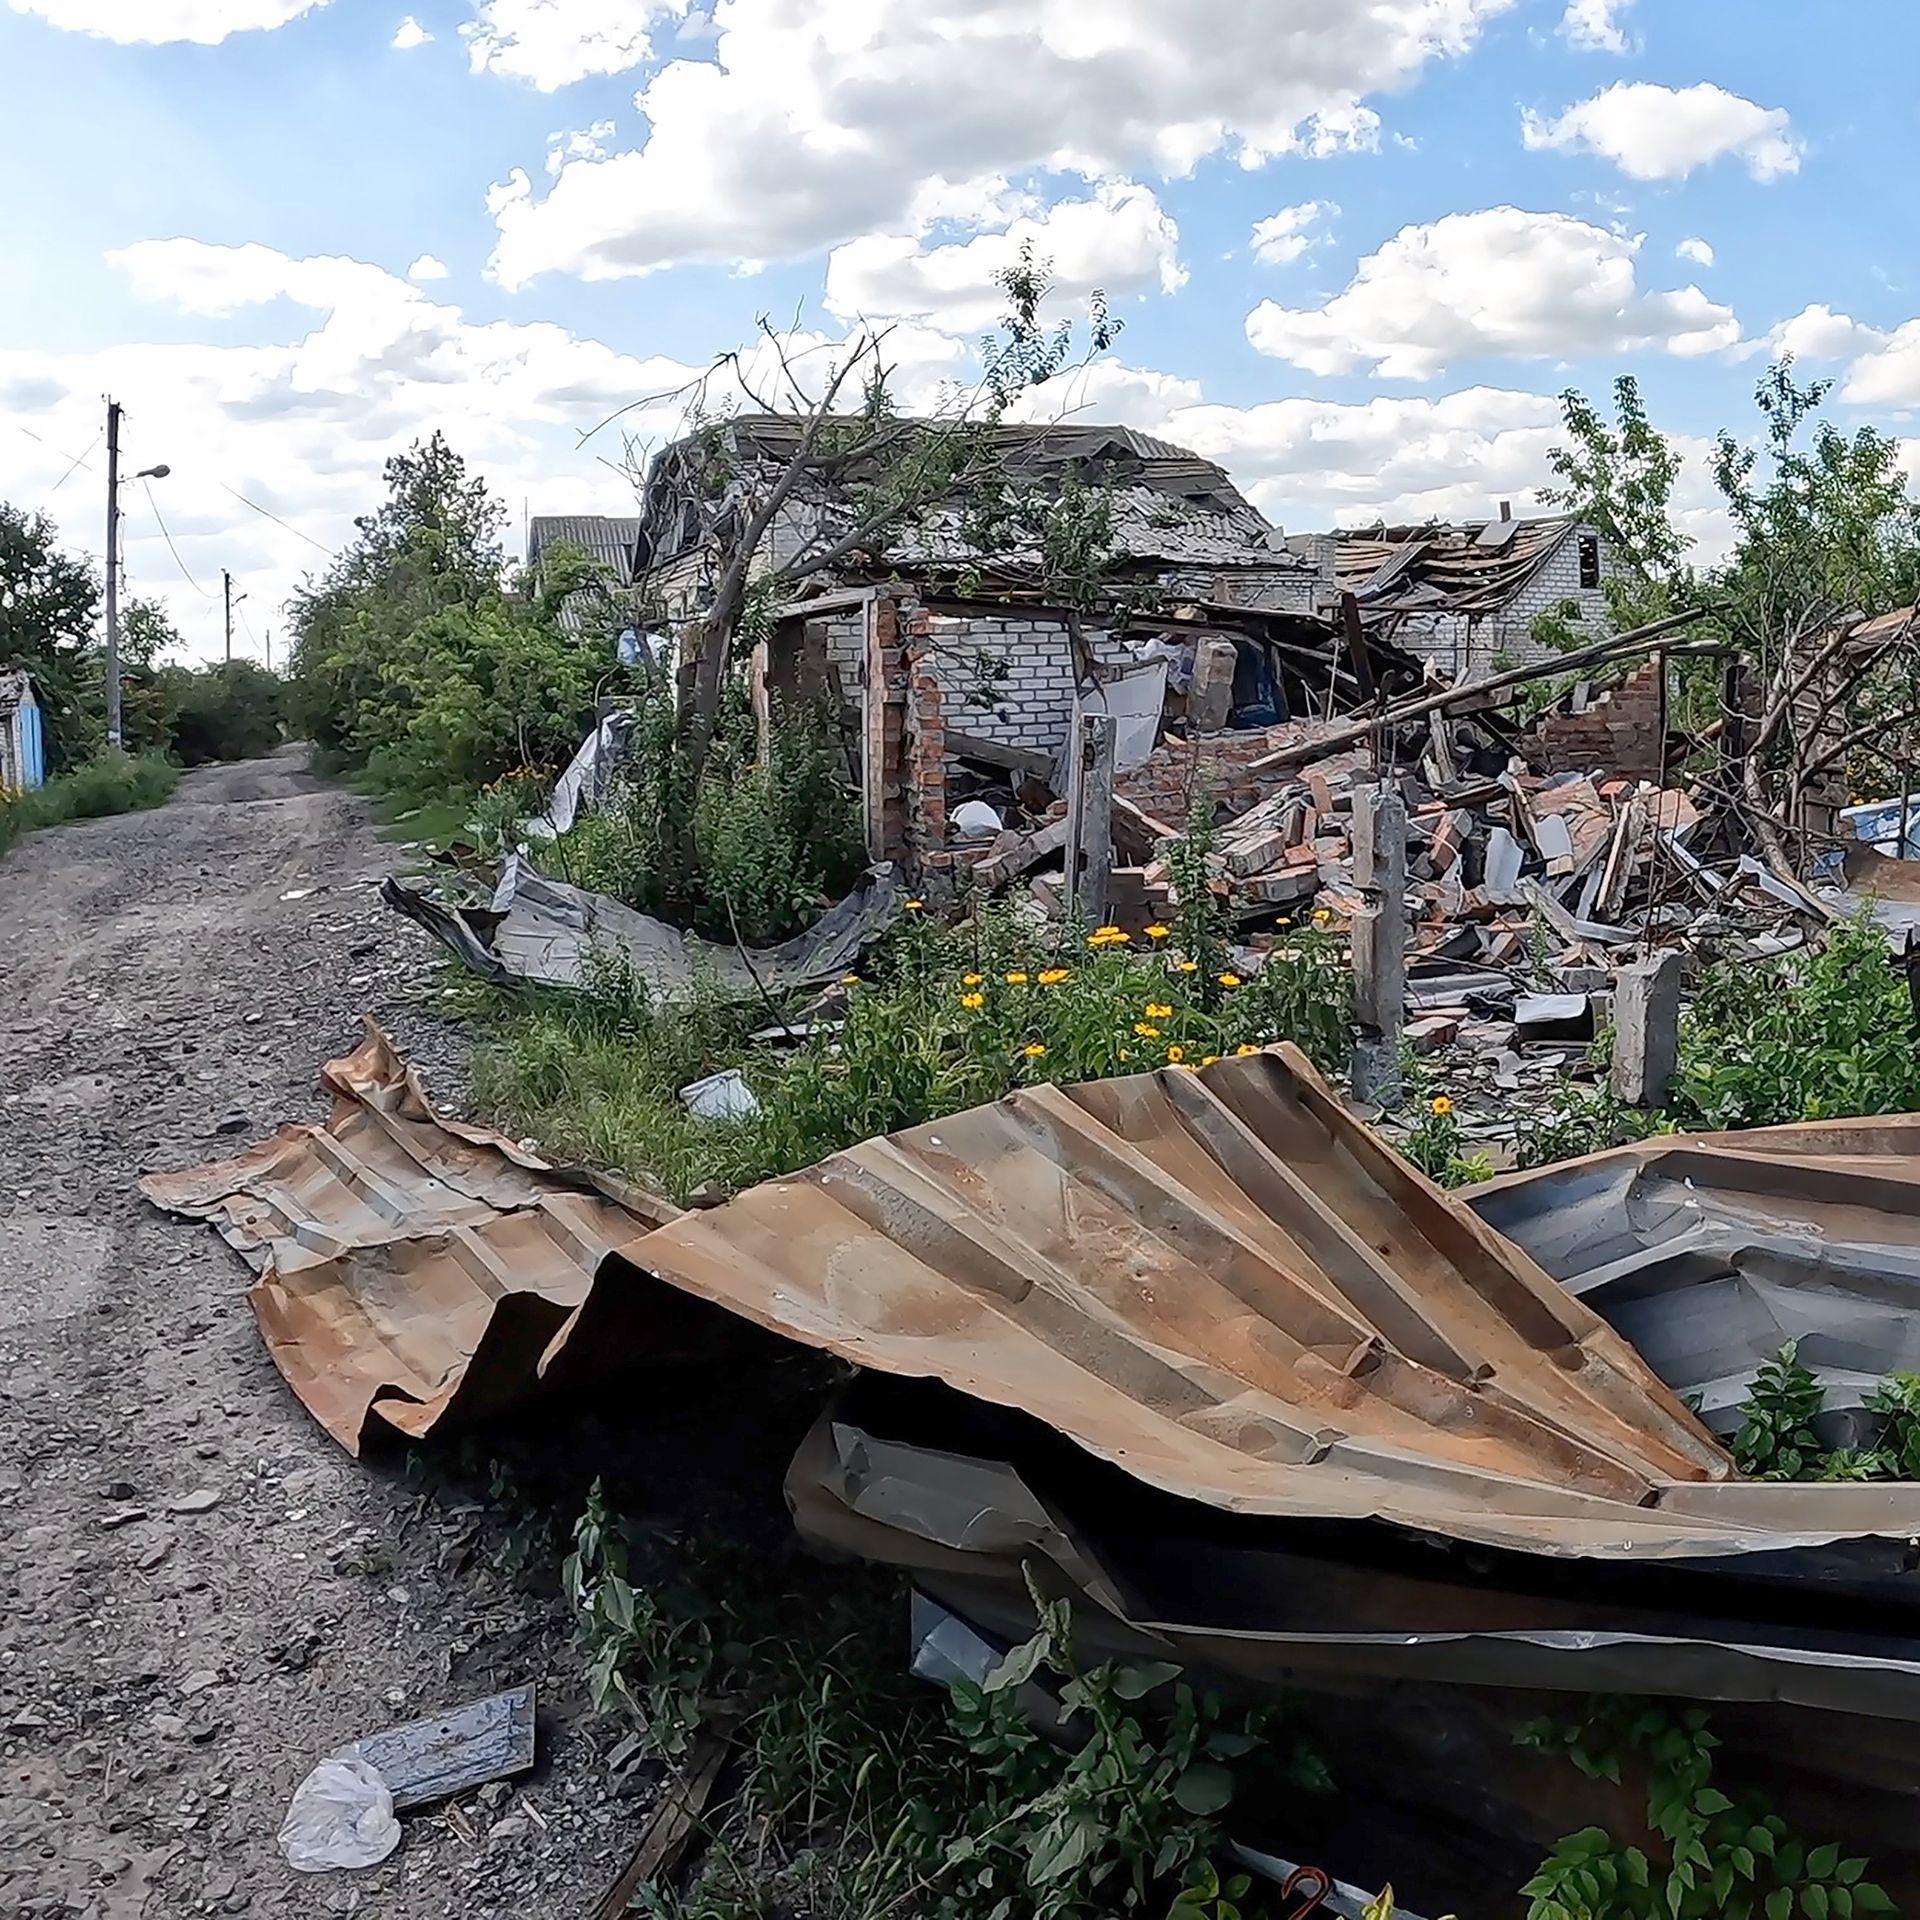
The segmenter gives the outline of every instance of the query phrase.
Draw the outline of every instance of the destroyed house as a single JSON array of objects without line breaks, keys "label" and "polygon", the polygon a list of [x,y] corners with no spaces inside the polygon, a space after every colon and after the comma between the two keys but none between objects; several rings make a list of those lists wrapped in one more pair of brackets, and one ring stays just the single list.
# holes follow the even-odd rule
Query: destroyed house
[{"label": "destroyed house", "polygon": [[[1038,500],[1076,480],[1106,492],[1112,526],[1106,595],[1092,608],[1063,605],[1036,547],[1017,537],[987,553],[971,539],[977,490],[966,487],[821,567],[806,564],[859,528],[861,489],[875,475],[831,460],[804,474],[767,536],[758,564],[786,574],[756,674],[758,697],[822,697],[846,716],[851,774],[867,795],[870,845],[877,856],[937,856],[948,846],[947,807],[972,792],[959,763],[1044,778],[1057,769],[1078,709],[1111,712],[1120,726],[1122,769],[1148,757],[1167,709],[1181,722],[1200,655],[1213,643],[1204,669],[1228,682],[1209,727],[1253,730],[1323,709],[1337,668],[1330,544],[1296,552],[1214,462],[1124,426],[1014,425],[987,430],[993,478]],[[742,516],[790,467],[803,425],[786,417],[752,416],[715,425],[663,449],[648,473],[636,552],[635,590],[651,617],[677,628],[701,612]],[[1343,705],[1361,691],[1347,672]]]},{"label": "destroyed house", "polygon": [[1520,520],[1503,515],[1486,522],[1344,530],[1332,537],[1339,589],[1353,594],[1369,632],[1382,635],[1458,678],[1547,658],[1553,649],[1533,635],[1539,616],[1564,609],[1584,640],[1600,640],[1612,630],[1604,588],[1616,559],[1611,545],[1596,528],[1570,515]]}]

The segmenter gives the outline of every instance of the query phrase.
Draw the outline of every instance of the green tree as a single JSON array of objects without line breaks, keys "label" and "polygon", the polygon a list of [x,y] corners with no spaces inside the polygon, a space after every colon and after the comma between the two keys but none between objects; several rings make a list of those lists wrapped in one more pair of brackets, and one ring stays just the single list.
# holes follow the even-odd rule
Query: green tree
[{"label": "green tree", "polygon": [[385,465],[386,500],[359,522],[357,538],[293,604],[290,719],[319,744],[365,764],[394,789],[424,796],[465,793],[524,765],[550,772],[565,764],[591,720],[600,680],[618,678],[609,647],[591,620],[562,624],[561,608],[593,578],[583,555],[559,553],[536,579],[509,587],[499,538],[505,511],[438,433]]},{"label": "green tree", "polygon": [[60,549],[52,521],[0,502],[0,670],[25,668],[34,677],[46,720],[52,771],[77,764],[99,740],[100,720],[94,715],[91,730],[85,703],[90,655],[102,596],[99,582],[84,559]]},{"label": "green tree", "polygon": [[1613,385],[1615,419],[1610,423],[1586,396],[1571,388],[1562,395],[1564,440],[1547,454],[1557,484],[1541,490],[1540,499],[1595,526],[1611,547],[1614,565],[1602,583],[1614,627],[1623,631],[1662,618],[1680,605],[1690,584],[1684,562],[1691,541],[1675,529],[1671,500],[1681,464],[1669,441],[1650,421],[1635,376],[1622,374]]}]

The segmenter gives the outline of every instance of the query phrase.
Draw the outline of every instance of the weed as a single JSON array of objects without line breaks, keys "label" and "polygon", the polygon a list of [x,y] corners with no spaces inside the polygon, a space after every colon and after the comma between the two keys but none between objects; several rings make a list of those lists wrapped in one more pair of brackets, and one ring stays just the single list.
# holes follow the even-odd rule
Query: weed
[{"label": "weed", "polygon": [[179,771],[159,754],[130,755],[111,749],[36,788],[22,791],[0,787],[0,852],[4,852],[22,833],[75,820],[96,818],[155,807],[168,800],[178,783]]},{"label": "weed", "polygon": [[[872,980],[847,982],[843,1024],[786,1053],[747,1038],[767,1020],[764,1006],[729,1006],[708,995],[665,1011],[652,1008],[644,986],[603,955],[596,962],[590,995],[487,1002],[473,1068],[479,1102],[560,1153],[618,1167],[681,1198],[709,1181],[727,1189],[798,1169],[870,1137],[936,1119],[1033,1084],[1079,1082],[1158,1067],[1190,1068],[1279,1039],[1294,1039],[1330,1067],[1345,1053],[1350,986],[1337,934],[1312,924],[1295,930],[1255,976],[1206,972],[1165,927],[1153,929],[1143,950],[1114,928],[1082,936],[1038,931],[1009,912],[988,908],[951,930],[912,919],[874,961]],[[761,1109],[739,1122],[696,1121],[679,1107],[674,1089],[726,1065],[742,1068]]]},{"label": "weed", "polygon": [[1531,1168],[1591,1154],[1675,1130],[1668,1118],[1622,1103],[1605,1086],[1589,1088],[1562,1081],[1553,1086],[1545,1108],[1525,1114],[1516,1138],[1516,1165],[1521,1168]]},{"label": "weed", "polygon": [[1441,1092],[1425,1099],[1418,1119],[1399,1144],[1402,1154],[1433,1181],[1448,1188],[1468,1185],[1492,1177],[1492,1160],[1484,1150],[1466,1151],[1462,1128],[1449,1095]]},{"label": "weed", "polygon": [[1762,1366],[1753,1383],[1733,1449],[1736,1465],[1749,1477],[1770,1480],[1816,1479],[1826,1451],[1812,1424],[1824,1409],[1824,1392],[1815,1376],[1798,1360],[1797,1343],[1789,1341],[1775,1359]]},{"label": "weed", "polygon": [[[1237,1920],[1242,1882],[1221,1877],[1221,1815],[1246,1769],[1261,1770],[1269,1790],[1325,1783],[1311,1752],[1284,1760],[1273,1742],[1273,1710],[1235,1714],[1169,1664],[1076,1662],[1066,1606],[1034,1595],[1040,1626],[977,1684],[959,1680],[944,1700],[895,1673],[887,1651],[886,1617],[898,1593],[852,1611],[832,1597],[769,1592],[765,1566],[712,1549],[674,1552],[677,1579],[651,1590],[637,1577],[635,1544],[596,1488],[578,1527],[565,1582],[580,1616],[596,1700],[631,1717],[657,1753],[680,1753],[704,1718],[725,1719],[742,1757],[741,1782],[685,1895],[657,1886],[642,1893],[642,1908],[659,1920],[743,1920],[749,1915],[802,1912],[821,1920],[880,1920],[909,1912],[936,1920],[1082,1920],[1174,1910],[1185,1920]],[[1018,1701],[1033,1681],[1056,1685],[1067,1737],[1059,1746],[1040,1737]]]},{"label": "weed", "polygon": [[1895,1910],[1885,1891],[1865,1878],[1867,1860],[1843,1856],[1837,1844],[1809,1845],[1754,1792],[1733,1796],[1713,1785],[1714,1751],[1719,1743],[1703,1710],[1675,1713],[1639,1700],[1609,1698],[1595,1702],[1581,1722],[1533,1722],[1518,1733],[1521,1744],[1567,1758],[1588,1777],[1619,1783],[1627,1763],[1646,1770],[1648,1829],[1664,1843],[1664,1855],[1617,1842],[1604,1828],[1591,1827],[1563,1838],[1524,1888],[1529,1920],[1788,1920],[1797,1911],[1808,1920],[1889,1914]]},{"label": "weed", "polygon": [[1886,938],[1865,914],[1831,929],[1821,947],[1764,965],[1724,963],[1707,970],[1682,1030],[1680,1070],[1673,1111],[1685,1124],[1711,1128],[1743,1128],[1836,1117],[1910,1111],[1920,1106],[1920,1054],[1907,987],[1891,964]]}]

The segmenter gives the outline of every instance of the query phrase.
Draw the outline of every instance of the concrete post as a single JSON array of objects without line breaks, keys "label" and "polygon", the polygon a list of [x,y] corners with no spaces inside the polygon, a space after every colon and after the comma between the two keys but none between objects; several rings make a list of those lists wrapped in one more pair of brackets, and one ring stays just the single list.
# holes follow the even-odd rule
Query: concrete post
[{"label": "concrete post", "polygon": [[1083,923],[1090,927],[1105,923],[1112,865],[1112,828],[1117,732],[1116,720],[1108,714],[1080,711],[1076,713],[1068,792],[1067,883]]},{"label": "concrete post", "polygon": [[1357,1031],[1351,1064],[1351,1087],[1357,1101],[1387,1105],[1400,1096],[1399,1044],[1405,1019],[1406,961],[1407,815],[1404,801],[1396,787],[1355,786],[1352,798],[1353,877],[1364,902],[1355,915],[1351,933]]},{"label": "concrete post", "polygon": [[1683,960],[1679,952],[1668,950],[1646,962],[1622,969],[1616,976],[1614,998],[1614,1042],[1610,1080],[1614,1094],[1623,1104],[1652,1109],[1664,1103],[1677,1067]]}]

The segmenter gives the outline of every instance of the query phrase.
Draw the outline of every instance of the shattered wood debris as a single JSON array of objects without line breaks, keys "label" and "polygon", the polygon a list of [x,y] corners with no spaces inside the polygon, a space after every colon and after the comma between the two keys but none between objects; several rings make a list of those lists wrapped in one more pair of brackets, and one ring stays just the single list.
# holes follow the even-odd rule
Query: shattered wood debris
[{"label": "shattered wood debris", "polygon": [[905,894],[894,866],[883,865],[804,933],[776,947],[755,950],[705,941],[613,899],[548,878],[519,853],[509,856],[487,908],[449,906],[390,877],[381,890],[386,903],[421,925],[482,976],[505,986],[543,985],[578,989],[590,985],[596,964],[619,968],[664,1003],[687,999],[703,984],[738,998],[837,979],[896,920]]},{"label": "shattered wood debris", "polygon": [[603,1255],[672,1215],[672,1207],[623,1182],[553,1166],[492,1131],[442,1119],[385,1034],[370,1020],[361,1047],[321,1069],[334,1109],[325,1125],[290,1125],[235,1159],[141,1180],[141,1192],[162,1209],[211,1222],[256,1271],[250,1301],[272,1357],[313,1416],[351,1453],[377,1432],[421,1437],[442,1420],[463,1420],[530,1396],[546,1379],[557,1347],[591,1295]]}]

